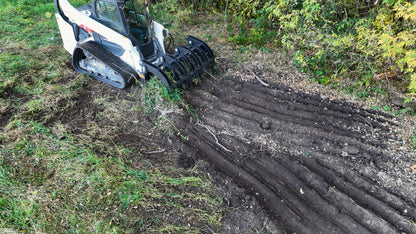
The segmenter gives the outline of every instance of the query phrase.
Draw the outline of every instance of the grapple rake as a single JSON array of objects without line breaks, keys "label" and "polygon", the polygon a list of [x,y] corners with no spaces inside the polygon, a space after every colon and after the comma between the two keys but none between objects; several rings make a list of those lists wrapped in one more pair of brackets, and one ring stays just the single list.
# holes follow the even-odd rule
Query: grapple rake
[{"label": "grapple rake", "polygon": [[[151,72],[157,76],[162,76],[162,80],[166,80],[165,85],[169,88],[177,87],[182,89],[185,85],[189,85],[195,78],[200,77],[205,70],[212,68],[215,64],[215,58],[211,49],[206,43],[192,36],[187,36],[188,46],[180,46],[176,48],[174,54],[166,54],[162,56],[162,60],[160,63],[156,64],[147,63],[148,70],[152,70],[156,69],[157,73]],[[152,68],[148,67],[152,65]]]}]

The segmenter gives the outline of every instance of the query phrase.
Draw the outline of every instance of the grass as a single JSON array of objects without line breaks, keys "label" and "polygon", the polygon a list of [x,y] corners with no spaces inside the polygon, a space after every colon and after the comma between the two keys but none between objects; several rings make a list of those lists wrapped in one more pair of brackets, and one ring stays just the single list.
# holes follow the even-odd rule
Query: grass
[{"label": "grass", "polygon": [[[146,84],[142,97],[144,102],[144,109],[145,113],[152,113],[156,111],[165,112],[175,108],[173,104],[178,102],[182,102],[182,92],[178,89],[174,89],[170,90],[164,86],[160,80],[153,76]],[[165,102],[168,101],[168,103]]]},{"label": "grass", "polygon": [[[163,131],[175,133],[174,126],[163,126],[169,119],[165,114],[176,110],[181,94],[177,91],[169,92],[154,80],[148,83],[149,88],[143,90],[136,85],[126,91],[115,90],[73,71],[70,64],[71,57],[62,47],[59,32],[53,15],[55,11],[52,1],[14,0],[0,2],[0,17],[2,21],[0,46],[0,230],[12,230],[23,233],[92,233],[173,232],[199,232],[200,228],[207,225],[214,229],[219,228],[224,206],[218,197],[210,178],[195,171],[175,168],[175,152],[160,140],[165,138]],[[153,112],[164,114],[155,125],[146,120]],[[162,155],[146,153],[159,150],[163,146],[167,152]],[[72,1],[79,5],[84,1]]]},{"label": "grass", "polygon": [[[97,124],[80,134],[69,133],[68,126],[55,122],[50,128],[34,120],[17,119],[9,123],[4,132],[5,144],[0,153],[0,224],[0,228],[10,228],[23,232],[67,231],[72,232],[127,232],[131,230],[165,230],[165,224],[174,225],[179,230],[197,230],[197,228],[174,222],[164,215],[167,211],[173,214],[187,212],[194,221],[213,223],[212,219],[218,219],[222,214],[216,211],[222,204],[209,190],[211,186],[209,180],[196,173],[183,171],[172,167],[148,169],[141,160],[133,164],[128,160],[139,156],[136,151],[108,141],[114,133],[100,125],[110,122],[106,119],[114,106],[110,104],[103,107],[104,117]],[[153,220],[143,220],[139,227],[135,226],[138,220],[147,219],[140,214],[152,209],[157,210],[152,214],[161,221],[157,224],[153,224]],[[189,209],[188,204],[200,205],[202,209]],[[101,128],[102,136],[96,136],[98,130],[93,128]],[[61,129],[60,134],[56,133],[56,129]],[[118,127],[113,125],[108,128]],[[177,196],[171,196],[174,192]]]}]

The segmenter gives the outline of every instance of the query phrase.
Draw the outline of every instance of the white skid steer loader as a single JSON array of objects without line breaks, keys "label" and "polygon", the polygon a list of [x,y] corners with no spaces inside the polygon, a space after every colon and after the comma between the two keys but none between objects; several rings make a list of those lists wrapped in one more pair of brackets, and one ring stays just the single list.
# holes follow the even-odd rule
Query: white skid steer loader
[{"label": "white skid steer loader", "polygon": [[72,65],[77,72],[87,74],[96,79],[118,88],[123,89],[138,79],[143,82],[152,74],[159,78],[163,84],[169,88],[180,87],[192,83],[193,79],[200,75],[207,69],[212,68],[215,64],[215,58],[211,49],[206,43],[192,36],[186,36],[188,45],[177,47],[172,55],[165,52],[164,41],[168,34],[168,30],[158,23],[150,18],[147,0],[140,2],[136,0],[93,0],[82,7],[75,8],[66,0],[53,0],[57,11],[56,17],[65,49],[72,55]]}]

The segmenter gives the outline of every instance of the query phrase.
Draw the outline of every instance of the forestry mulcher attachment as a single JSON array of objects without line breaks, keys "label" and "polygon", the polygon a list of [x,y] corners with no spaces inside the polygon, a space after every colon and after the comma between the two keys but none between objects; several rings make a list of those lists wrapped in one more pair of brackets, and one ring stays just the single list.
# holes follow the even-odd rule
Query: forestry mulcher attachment
[{"label": "forestry mulcher attachment", "polygon": [[166,54],[164,42],[168,35],[168,30],[151,18],[149,12],[148,1],[139,2],[139,0],[93,0],[82,7],[75,8],[66,0],[53,0],[57,11],[56,17],[65,49],[72,55],[72,65],[77,72],[87,74],[98,80],[122,89],[137,80],[145,81],[152,74],[159,78],[163,84],[169,88],[180,87],[190,83],[207,69],[214,67],[215,59],[212,51],[206,43],[192,36],[186,36],[188,46],[178,46],[172,54]]}]

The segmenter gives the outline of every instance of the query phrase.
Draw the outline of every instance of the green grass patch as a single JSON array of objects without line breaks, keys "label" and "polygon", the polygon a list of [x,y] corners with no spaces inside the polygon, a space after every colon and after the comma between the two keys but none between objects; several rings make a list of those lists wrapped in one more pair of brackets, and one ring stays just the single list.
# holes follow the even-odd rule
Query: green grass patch
[{"label": "green grass patch", "polygon": [[[165,115],[177,108],[177,102],[181,101],[180,91],[169,91],[156,81],[150,81],[144,91],[134,85],[130,91],[114,90],[75,72],[70,65],[71,57],[62,47],[59,31],[54,16],[55,10],[52,1],[12,0],[0,2],[0,17],[2,21],[0,45],[0,114],[11,117],[0,121],[0,229],[9,229],[23,233],[119,233],[160,232],[166,230],[179,230],[197,232],[199,227],[207,225],[219,228],[223,207],[221,200],[216,196],[209,178],[192,171],[185,171],[163,164],[159,167],[149,167],[152,159],[144,158],[142,151],[146,151],[150,144],[148,134],[140,139],[142,143],[127,144],[129,139],[119,138],[120,134],[147,134],[145,126],[139,125],[144,112],[152,113],[156,110]],[[79,6],[86,2],[81,0],[72,2]]]},{"label": "green grass patch", "polygon": [[169,89],[164,86],[160,80],[153,76],[148,82],[147,80],[144,90],[143,94],[144,106],[144,111],[149,114],[152,113],[156,110],[168,109],[173,108],[170,104],[179,103],[177,102],[182,102],[182,91],[178,89]]},{"label": "green grass patch", "polygon": [[[103,232],[110,232],[116,230],[124,232],[136,226],[137,219],[141,219],[140,211],[151,207],[155,207],[172,212],[189,212],[203,221],[219,225],[210,219],[218,220],[221,214],[215,211],[222,201],[210,196],[203,190],[208,186],[206,180],[193,176],[185,176],[174,168],[163,171],[134,168],[123,162],[122,158],[128,158],[131,151],[120,146],[116,149],[109,147],[106,152],[113,155],[119,155],[120,159],[113,157],[108,157],[98,154],[93,150],[97,146],[89,144],[102,144],[102,142],[88,143],[82,142],[75,136],[67,135],[64,139],[60,139],[52,133],[51,129],[35,121],[25,123],[16,120],[10,130],[21,136],[1,150],[0,159],[0,228],[11,228],[15,230],[27,232],[40,231],[57,231],[92,232],[98,229]],[[188,209],[187,204],[199,203],[206,207],[213,207],[214,210]],[[188,229],[187,225],[179,224],[180,228]],[[160,213],[156,215],[163,219],[164,215]],[[146,221],[142,225],[150,225]],[[178,196],[171,196],[174,192]]]}]

